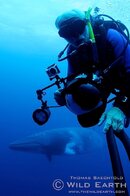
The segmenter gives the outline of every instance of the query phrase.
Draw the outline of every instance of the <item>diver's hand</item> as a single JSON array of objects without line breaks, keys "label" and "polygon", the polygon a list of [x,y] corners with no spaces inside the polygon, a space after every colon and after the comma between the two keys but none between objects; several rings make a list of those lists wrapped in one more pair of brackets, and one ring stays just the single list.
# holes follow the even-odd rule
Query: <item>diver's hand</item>
[{"label": "diver's hand", "polygon": [[126,117],[124,113],[118,108],[116,107],[111,108],[108,112],[103,113],[99,121],[98,125],[104,124],[102,123],[106,120],[104,128],[104,132],[106,133],[112,125],[113,130],[117,132],[119,132],[124,129],[124,125]]}]

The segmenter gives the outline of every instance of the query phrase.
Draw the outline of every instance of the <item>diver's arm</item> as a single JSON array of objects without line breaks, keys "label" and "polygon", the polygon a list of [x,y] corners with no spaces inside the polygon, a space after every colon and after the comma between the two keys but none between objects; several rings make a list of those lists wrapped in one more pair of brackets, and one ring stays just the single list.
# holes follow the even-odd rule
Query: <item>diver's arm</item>
[{"label": "diver's arm", "polygon": [[[119,57],[119,56],[122,52],[123,51],[125,46],[126,46],[127,41],[126,39],[122,34],[117,31],[113,29],[109,29],[107,33],[107,39],[111,44],[114,50],[115,56],[118,57]],[[127,58],[126,60],[130,62],[130,57],[127,56],[127,52],[128,54],[130,50],[130,44],[125,51],[124,55],[125,53],[125,56],[123,57]]]},{"label": "diver's arm", "polygon": [[[123,57],[124,57],[123,62],[125,70],[125,78],[126,80],[125,91],[127,95],[123,97],[120,97],[115,100],[114,106],[118,107],[119,108],[124,112],[127,117],[130,117],[130,43],[124,52]],[[111,44],[114,50],[115,56],[118,58],[122,52],[123,50],[126,45],[127,40],[118,32],[116,30],[110,29],[109,31],[108,29],[107,38],[108,40]]]},{"label": "diver's arm", "polygon": [[67,76],[72,76],[70,75],[74,74],[75,71],[74,70],[73,66],[69,60],[68,61],[68,67]]},{"label": "diver's arm", "polygon": [[[114,50],[115,57],[117,58],[121,55],[122,51],[124,51],[123,55],[124,59],[123,64],[124,62],[124,66],[126,73],[130,74],[130,45],[129,43],[125,51],[124,50],[124,49],[126,46],[127,41],[125,37],[117,31],[112,29],[109,29],[107,35],[107,39],[110,43],[112,46]],[[128,76],[129,78],[129,75]]]},{"label": "diver's arm", "polygon": [[[75,58],[74,57],[70,57],[67,59],[68,67],[67,76],[72,76],[70,75],[75,74],[76,70],[77,65],[76,67],[77,62],[75,62]],[[67,51],[67,56],[75,49],[71,46],[70,45]]]}]

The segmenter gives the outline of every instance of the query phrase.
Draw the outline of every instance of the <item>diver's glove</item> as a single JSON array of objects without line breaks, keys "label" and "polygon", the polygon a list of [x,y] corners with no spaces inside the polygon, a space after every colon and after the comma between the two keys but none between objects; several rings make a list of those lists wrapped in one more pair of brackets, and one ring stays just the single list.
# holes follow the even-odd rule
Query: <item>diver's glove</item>
[{"label": "diver's glove", "polygon": [[66,104],[65,96],[63,90],[64,89],[59,88],[61,89],[56,90],[54,94],[54,98],[57,104],[61,106],[67,105]]},{"label": "diver's glove", "polygon": [[114,131],[119,132],[123,130],[125,126],[126,117],[124,113],[118,108],[116,107],[111,108],[108,112],[104,112],[101,117],[98,124],[99,125],[104,124],[102,123],[106,120],[104,128],[104,129],[105,134],[109,129],[112,125],[112,127]]}]

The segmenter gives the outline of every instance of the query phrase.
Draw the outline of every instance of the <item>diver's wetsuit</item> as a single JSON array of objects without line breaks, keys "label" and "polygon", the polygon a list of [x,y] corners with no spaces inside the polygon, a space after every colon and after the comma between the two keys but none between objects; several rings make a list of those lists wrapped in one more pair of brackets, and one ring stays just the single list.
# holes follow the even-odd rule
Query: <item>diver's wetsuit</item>
[{"label": "diver's wetsuit", "polygon": [[[105,91],[102,93],[105,93],[106,97],[111,93],[114,88],[115,88],[121,91],[122,95],[123,96],[117,96],[116,100],[115,100],[113,105],[120,108],[126,115],[126,117],[130,118],[130,44],[129,44],[123,54],[121,60],[120,58],[116,66],[109,72],[111,73],[107,75],[105,79],[104,86],[105,84]],[[98,51],[99,65],[97,65],[98,69],[103,70],[106,68],[119,57],[123,50],[126,45],[126,40],[118,31],[111,29],[110,28],[107,32],[106,36],[107,37],[102,39],[101,37],[96,39],[97,47]],[[77,72],[86,72],[87,62],[88,59],[86,58],[79,52],[68,59],[68,76]],[[106,107],[103,107],[99,110],[97,109],[92,112],[77,116],[79,122],[82,126],[87,127],[92,126],[98,123],[100,117],[104,111]],[[130,161],[130,139],[123,130],[119,133],[115,133],[117,137],[121,140],[127,153],[129,159]],[[72,52],[75,48],[71,46],[68,50],[68,54]],[[128,98],[125,100],[123,100],[125,95]],[[86,55],[87,57],[87,52]]]},{"label": "diver's wetsuit", "polygon": [[[119,60],[116,67],[114,68],[113,68],[105,79],[105,94],[108,96],[112,91],[115,88],[121,91],[122,96],[118,97],[117,98],[114,103],[114,106],[118,107],[125,113],[127,117],[130,117],[130,44],[129,44],[124,52],[122,56]],[[98,53],[98,61],[99,59],[97,66],[100,71],[104,70],[106,68],[119,57],[123,50],[126,45],[126,39],[117,31],[113,29],[109,29],[106,34],[106,38],[101,38],[101,36],[95,36],[96,40],[96,45]],[[87,63],[89,60],[91,55],[92,55],[90,51],[87,51],[86,54],[79,51],[79,52],[74,55],[70,56],[70,58],[68,58],[68,76],[75,73],[80,72],[86,72],[88,64]],[[69,54],[76,49],[72,46],[71,45],[68,49],[68,54]],[[124,97],[126,98],[124,101]],[[95,64],[95,62],[92,63]]]}]

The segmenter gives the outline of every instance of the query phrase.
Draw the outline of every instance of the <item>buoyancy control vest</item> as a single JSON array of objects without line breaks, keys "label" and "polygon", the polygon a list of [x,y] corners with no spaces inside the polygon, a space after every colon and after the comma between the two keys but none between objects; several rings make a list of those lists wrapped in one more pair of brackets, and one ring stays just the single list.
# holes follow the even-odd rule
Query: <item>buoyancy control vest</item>
[{"label": "buoyancy control vest", "polygon": [[[111,64],[115,61],[113,48],[112,48],[111,44],[107,41],[107,33],[109,29],[113,29],[117,31],[123,35],[126,39],[127,41],[121,53],[118,58],[123,55],[130,41],[129,40],[129,32],[127,28],[124,24],[119,21],[114,20],[111,16],[101,14],[94,17],[90,16],[90,18],[91,26],[92,26],[96,42],[94,44],[97,48],[97,55],[94,49],[94,58],[98,58],[96,59],[97,65],[98,63],[100,67],[105,68]],[[73,47],[69,44],[67,44],[67,45],[63,51],[58,55],[58,61],[60,61],[71,58],[71,52],[67,53],[67,56],[63,58],[61,58],[65,51],[68,47],[72,49]],[[110,20],[104,20],[104,17],[106,17]],[[74,49],[72,52],[72,56],[76,50]]]},{"label": "buoyancy control vest", "polygon": [[[114,62],[115,60],[114,50],[110,42],[108,42],[107,37],[107,33],[109,29],[113,29],[117,31],[123,35],[126,39],[127,41],[125,45],[118,58],[120,58],[124,53],[130,41],[129,40],[129,32],[127,28],[124,24],[119,21],[115,21],[114,19],[107,15],[98,15],[95,19],[91,18],[91,20],[96,41],[96,46],[97,48],[99,61],[102,68],[105,68]],[[112,20],[103,20],[105,19],[100,17],[105,16]]]}]

